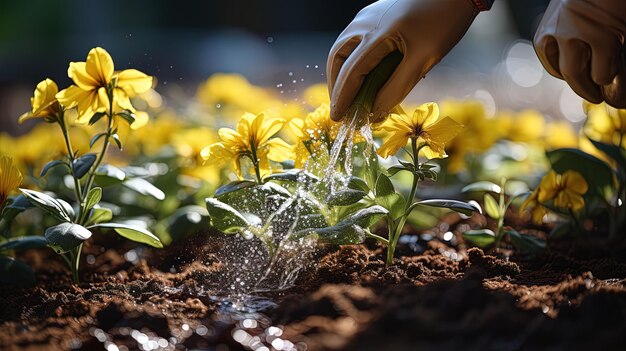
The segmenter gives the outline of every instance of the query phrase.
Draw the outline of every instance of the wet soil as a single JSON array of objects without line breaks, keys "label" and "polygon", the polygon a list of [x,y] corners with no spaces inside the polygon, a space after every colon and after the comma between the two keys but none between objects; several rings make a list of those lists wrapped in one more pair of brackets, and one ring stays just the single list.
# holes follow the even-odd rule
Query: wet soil
[{"label": "wet soil", "polygon": [[[597,238],[562,239],[551,243],[546,253],[536,256],[505,256],[506,252],[495,253],[467,247],[459,233],[460,219],[448,216],[435,229],[421,232],[408,230],[403,237],[393,265],[385,266],[385,249],[373,241],[357,246],[320,246],[307,270],[301,273],[295,286],[285,291],[226,298],[223,294],[223,265],[218,258],[224,247],[222,234],[207,233],[188,238],[163,250],[139,248],[115,237],[104,235],[87,244],[83,254],[81,284],[72,284],[64,263],[49,250],[31,251],[19,257],[35,269],[39,284],[32,288],[0,287],[0,350],[9,350],[357,350],[450,350],[454,349],[507,350],[623,350],[626,343],[626,245]],[[452,229],[453,237],[443,235]],[[542,231],[528,231],[542,236]]]}]

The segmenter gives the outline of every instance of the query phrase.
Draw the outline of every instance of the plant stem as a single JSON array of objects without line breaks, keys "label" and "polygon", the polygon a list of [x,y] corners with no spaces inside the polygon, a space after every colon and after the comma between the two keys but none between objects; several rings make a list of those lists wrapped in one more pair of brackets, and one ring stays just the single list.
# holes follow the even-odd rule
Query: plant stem
[{"label": "plant stem", "polygon": [[[75,177],[73,169],[74,157],[74,152],[72,147],[71,142],[65,122],[64,117],[64,111],[63,109],[58,117],[58,122],[63,134],[66,146],[68,153],[70,172],[74,182],[74,190],[77,202],[80,203],[82,202],[82,190],[81,185],[79,179]],[[79,219],[82,215],[82,207],[80,207],[78,217]]]},{"label": "plant stem", "polygon": [[107,122],[107,129],[102,148],[90,170],[88,174],[88,178],[83,192],[84,197],[80,201],[81,212],[82,214],[79,221],[79,224],[83,224],[87,219],[87,214],[82,211],[85,205],[86,195],[89,194],[95,178],[95,173],[97,169],[101,163],[107,150],[111,136],[112,132],[113,112],[113,95],[110,89],[107,89],[107,93],[109,97],[109,109],[107,112],[108,121]]},{"label": "plant stem", "polygon": [[411,138],[412,152],[412,158],[415,170],[409,196],[407,199],[404,213],[398,219],[394,220],[390,217],[387,218],[388,224],[388,229],[389,237],[387,245],[387,257],[386,264],[389,265],[393,264],[393,259],[396,247],[402,230],[411,211],[414,206],[413,202],[418,184],[419,179],[416,173],[419,169],[419,152],[424,145],[417,146],[417,138]]},{"label": "plant stem", "polygon": [[257,154],[256,144],[255,141],[251,138],[250,142],[251,148],[251,154],[250,158],[253,164],[255,171],[255,176],[256,174],[258,184],[262,184],[262,180],[260,172],[259,161]]}]

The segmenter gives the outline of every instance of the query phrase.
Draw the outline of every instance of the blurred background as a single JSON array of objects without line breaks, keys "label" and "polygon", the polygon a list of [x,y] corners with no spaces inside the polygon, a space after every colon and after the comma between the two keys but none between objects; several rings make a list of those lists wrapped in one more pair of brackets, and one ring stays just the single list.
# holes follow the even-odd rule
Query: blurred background
[{"label": "blurred background", "polygon": [[[115,60],[116,69],[132,67],[157,77],[159,93],[194,95],[197,85],[215,72],[241,73],[254,84],[271,87],[288,96],[296,94],[309,85],[325,81],[326,56],[335,39],[361,8],[372,2],[363,0],[340,1],[332,0],[300,1],[287,0],[173,1],[158,0],[112,1],[82,0],[34,1],[0,0],[0,130],[18,135],[26,130],[17,127],[17,116],[30,109],[29,100],[37,83],[47,77],[52,78],[62,88],[70,84],[67,69],[69,61],[84,61],[89,50],[97,45],[106,48]],[[580,100],[565,83],[548,75],[536,57],[530,41],[547,5],[548,0],[497,0],[490,12],[481,13],[465,37],[439,65],[416,87],[406,101],[414,103],[436,101],[449,97],[462,99],[471,98],[482,101],[490,114],[499,109],[537,108],[549,119],[566,119],[576,124],[584,119]]]}]

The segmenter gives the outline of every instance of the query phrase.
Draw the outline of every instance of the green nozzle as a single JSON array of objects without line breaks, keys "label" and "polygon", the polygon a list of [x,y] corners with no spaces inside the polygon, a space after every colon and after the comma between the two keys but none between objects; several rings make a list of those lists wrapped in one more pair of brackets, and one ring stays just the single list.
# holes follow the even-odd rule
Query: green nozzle
[{"label": "green nozzle", "polygon": [[[351,118],[363,118],[368,116],[372,111],[374,101],[378,92],[391,76],[403,59],[403,54],[398,51],[394,51],[385,57],[365,78],[360,89],[357,94],[352,104],[348,110],[348,117]],[[364,124],[364,121],[358,121],[357,125]]]}]

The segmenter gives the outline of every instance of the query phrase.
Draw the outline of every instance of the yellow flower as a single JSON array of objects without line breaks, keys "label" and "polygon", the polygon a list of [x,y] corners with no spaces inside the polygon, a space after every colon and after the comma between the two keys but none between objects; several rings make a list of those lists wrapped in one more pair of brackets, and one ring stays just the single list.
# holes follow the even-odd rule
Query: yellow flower
[{"label": "yellow flower", "polygon": [[319,83],[311,86],[305,89],[302,95],[303,99],[309,106],[314,107],[319,106],[323,104],[329,104],[330,101],[327,84],[323,83]]},{"label": "yellow flower", "polygon": [[392,114],[380,128],[390,134],[387,139],[378,150],[380,156],[386,158],[396,153],[400,148],[404,147],[411,138],[417,138],[425,143],[425,147],[422,150],[427,158],[444,158],[447,156],[444,149],[446,143],[455,137],[460,131],[463,126],[449,117],[439,118],[439,109],[437,103],[426,103],[417,108],[411,117],[402,111],[398,114]]},{"label": "yellow flower", "polygon": [[578,211],[584,207],[584,200],[583,196],[588,190],[588,185],[583,176],[579,173],[574,171],[568,170],[562,176],[551,170],[542,180],[539,187],[538,201],[544,203],[553,199],[555,207],[564,208],[570,208],[575,211]]},{"label": "yellow flower", "polygon": [[78,110],[78,123],[88,123],[95,112],[105,112],[109,107],[109,92],[113,98],[113,114],[126,110],[135,111],[129,98],[149,90],[152,86],[152,78],[135,69],[129,69],[119,72],[115,72],[113,60],[107,51],[97,46],[89,52],[86,62],[71,62],[68,71],[68,76],[73,80],[75,84],[59,92],[56,96],[60,103],[68,109],[76,106]]},{"label": "yellow flower", "polygon": [[489,119],[482,103],[474,100],[462,101],[447,100],[441,102],[440,107],[442,115],[448,116],[457,122],[462,124],[464,128],[463,133],[459,135],[446,144],[446,150],[449,155],[446,163],[448,170],[452,173],[457,173],[467,168],[466,159],[470,156],[477,155],[489,149],[497,141],[500,136],[499,129],[493,124],[498,120]]},{"label": "yellow flower", "polygon": [[531,215],[533,222],[537,224],[541,224],[544,216],[547,214],[547,209],[538,201],[539,189],[538,187],[522,204],[520,208],[520,213],[524,212],[527,208],[531,208]]},{"label": "yellow flower", "polygon": [[218,132],[221,141],[210,145],[201,150],[201,157],[210,164],[222,164],[227,161],[232,161],[239,177],[243,176],[240,161],[242,157],[247,157],[260,169],[257,178],[272,171],[269,161],[282,162],[292,158],[292,147],[280,138],[270,138],[278,133],[286,121],[278,118],[266,118],[263,112],[257,115],[245,113],[237,124],[237,129],[221,128]]},{"label": "yellow flower", "polygon": [[551,149],[573,147],[578,147],[578,136],[572,127],[571,123],[564,121],[557,121],[548,124],[546,128],[545,141],[546,147]]},{"label": "yellow flower", "polygon": [[19,170],[13,163],[13,159],[3,155],[0,158],[0,210],[4,205],[10,192],[18,188],[21,183],[23,179],[21,174]]},{"label": "yellow flower", "polygon": [[18,122],[22,123],[27,120],[37,118],[49,119],[58,117],[60,115],[61,109],[59,104],[55,96],[58,92],[58,88],[55,82],[48,78],[39,83],[34,91],[34,95],[31,99],[31,104],[32,110],[19,116]]},{"label": "yellow flower", "polygon": [[501,139],[502,138],[517,142],[526,142],[524,143],[540,141],[544,134],[545,122],[543,115],[535,110],[528,109],[515,113],[508,111],[500,112],[495,119],[497,128],[499,131]]},{"label": "yellow flower", "polygon": [[583,128],[584,134],[594,140],[623,147],[624,144],[620,145],[620,141],[626,140],[626,109],[616,109],[604,103],[596,105],[583,101],[583,107],[587,115],[587,119]]}]

